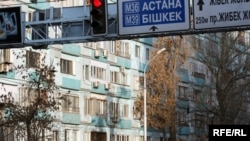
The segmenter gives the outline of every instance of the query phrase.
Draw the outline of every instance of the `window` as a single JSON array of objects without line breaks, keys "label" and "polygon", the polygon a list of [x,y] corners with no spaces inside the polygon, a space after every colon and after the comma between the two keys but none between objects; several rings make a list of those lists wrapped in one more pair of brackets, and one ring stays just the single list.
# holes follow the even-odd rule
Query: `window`
[{"label": "window", "polygon": [[129,105],[125,104],[123,106],[123,112],[122,110],[123,117],[129,117]]},{"label": "window", "polygon": [[107,41],[106,44],[107,48],[109,48],[109,53],[114,54],[116,53],[115,42],[116,41]]},{"label": "window", "polygon": [[135,57],[140,57],[140,46],[136,45],[135,48]]},{"label": "window", "polygon": [[116,55],[127,58],[130,58],[129,49],[130,49],[129,42],[122,41],[118,41],[117,39],[115,46],[116,45],[115,47]]},{"label": "window", "polygon": [[[38,97],[38,91],[36,89],[26,88],[19,88],[20,102],[21,106],[28,107],[26,106],[30,106],[30,104],[34,103]],[[47,92],[43,90],[43,91],[40,92],[40,98],[44,99],[42,100],[47,100],[48,96],[48,93]]]},{"label": "window", "polygon": [[117,117],[118,119],[119,114],[119,110],[120,112],[119,107],[119,103],[111,102],[110,103],[109,107],[110,105],[110,117]]},{"label": "window", "polygon": [[52,134],[53,137],[47,141],[59,141],[59,132],[57,131],[53,131],[53,136]]},{"label": "window", "polygon": [[106,133],[107,132],[91,132],[91,141],[106,141],[107,140]]},{"label": "window", "polygon": [[73,65],[72,61],[67,60],[63,59],[60,60],[61,69],[61,73],[69,74],[73,74]]},{"label": "window", "polygon": [[205,119],[206,119],[205,116],[201,115],[196,113],[195,116],[195,127],[200,128],[205,128],[205,122],[206,124]]},{"label": "window", "polygon": [[133,141],[144,141],[144,136],[134,136],[133,139]]},{"label": "window", "polygon": [[69,134],[70,130],[66,129],[65,132],[65,141],[70,141],[70,135]]},{"label": "window", "polygon": [[84,141],[91,141],[91,133],[89,132],[85,132],[84,135]]},{"label": "window", "polygon": [[78,141],[78,130],[73,130],[73,135],[72,140],[74,141]]},{"label": "window", "polygon": [[11,62],[10,59],[10,49],[1,49],[0,52],[0,63],[10,63]]},{"label": "window", "polygon": [[186,125],[188,120],[187,116],[187,112],[186,109],[184,110],[180,110],[178,113],[178,117],[179,125]]},{"label": "window", "polygon": [[83,80],[89,80],[89,65],[84,65],[83,68]]},{"label": "window", "polygon": [[129,141],[129,136],[127,135],[117,135],[111,134],[110,137],[111,135],[110,139],[111,137],[111,141]]},{"label": "window", "polygon": [[100,67],[92,66],[91,67],[91,77],[93,78],[105,80],[106,78],[106,69]]},{"label": "window", "polygon": [[137,114],[135,114],[135,111],[138,111],[134,105],[133,110],[133,118],[136,120],[140,120],[142,117],[142,112],[137,112]]},{"label": "window", "polygon": [[139,90],[140,87],[139,78],[138,76],[134,76],[134,84],[133,85],[135,86],[133,86],[135,90]]},{"label": "window", "polygon": [[39,68],[40,66],[40,54],[36,52],[28,51],[26,53],[26,67],[31,68]]},{"label": "window", "polygon": [[146,48],[146,58],[148,61],[150,57],[150,53],[149,48]]},{"label": "window", "polygon": [[0,128],[1,132],[0,137],[4,137],[2,138],[1,139],[1,140],[6,141],[14,141],[14,135],[15,129],[12,127],[7,127],[1,126]]},{"label": "window", "polygon": [[111,71],[110,74],[111,72],[110,77],[110,81],[115,83],[119,83],[119,72],[115,71]]},{"label": "window", "polygon": [[200,98],[200,96],[201,90],[193,89],[193,100],[196,102],[198,102]]},{"label": "window", "polygon": [[144,86],[144,76],[140,76],[139,78],[140,86],[141,87],[143,88]]},{"label": "window", "polygon": [[[116,102],[110,102],[109,106],[109,110],[111,119],[115,121],[119,119],[117,118],[120,118],[120,110],[122,110],[121,113],[123,118],[124,117],[129,117],[129,106],[130,105],[126,104],[123,105]],[[122,109],[120,109],[120,106],[122,106]]]},{"label": "window", "polygon": [[130,47],[128,42],[122,42],[120,48],[121,46],[120,52],[120,56],[127,58],[130,58],[129,49]]},{"label": "window", "polygon": [[43,129],[42,132],[41,138],[44,138],[45,140],[46,141],[59,141],[59,139],[58,136],[59,138],[58,134],[59,136],[58,131],[53,131],[45,129]]},{"label": "window", "polygon": [[187,99],[188,98],[187,87],[181,86],[179,86],[178,89],[178,97],[181,98]]},{"label": "window", "polygon": [[62,104],[62,108],[64,111],[71,112],[77,112],[78,114],[79,110],[79,97],[70,95],[64,95],[63,97]]},{"label": "window", "polygon": [[110,81],[114,83],[117,83],[127,85],[128,84],[128,80],[127,75],[125,72],[111,71],[110,74]]},{"label": "window", "polygon": [[85,115],[94,115],[105,116],[106,114],[106,100],[93,98],[89,98],[85,97],[84,101],[85,107],[84,112],[85,110]]},{"label": "window", "polygon": [[127,75],[124,71],[122,74],[121,72],[121,82],[119,83],[126,85],[128,84],[127,79]]}]

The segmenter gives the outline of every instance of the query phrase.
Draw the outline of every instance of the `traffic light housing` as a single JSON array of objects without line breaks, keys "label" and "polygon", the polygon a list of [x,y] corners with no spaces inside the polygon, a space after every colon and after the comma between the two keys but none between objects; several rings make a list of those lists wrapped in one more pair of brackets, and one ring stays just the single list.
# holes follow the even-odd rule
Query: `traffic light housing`
[{"label": "traffic light housing", "polygon": [[105,0],[92,0],[91,6],[91,10],[90,14],[91,18],[91,32],[92,36],[99,36],[106,35],[108,32],[107,28],[108,30],[107,24],[108,26],[107,19],[107,1]]}]

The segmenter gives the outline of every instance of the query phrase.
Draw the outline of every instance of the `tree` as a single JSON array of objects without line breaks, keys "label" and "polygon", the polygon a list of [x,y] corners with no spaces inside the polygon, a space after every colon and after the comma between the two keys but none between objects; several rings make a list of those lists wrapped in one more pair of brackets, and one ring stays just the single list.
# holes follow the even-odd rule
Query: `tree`
[{"label": "tree", "polygon": [[[166,128],[170,128],[170,137],[172,141],[176,141],[176,114],[175,110],[176,104],[176,99],[175,95],[177,86],[179,79],[176,73],[177,69],[184,63],[188,56],[188,49],[183,44],[184,40],[180,37],[168,38],[170,37],[159,37],[153,46],[155,49],[152,51],[151,58],[155,56],[157,51],[162,48],[166,48],[167,50],[159,55],[151,62],[150,66],[146,75],[147,83],[146,85],[147,89],[147,123],[150,127],[155,129],[162,130],[164,136],[164,140],[166,140]],[[145,99],[141,95],[135,102],[135,107],[134,114],[143,113],[143,100]]]},{"label": "tree", "polygon": [[249,102],[250,74],[249,75],[250,67],[250,63],[249,44],[246,44],[244,34],[244,32],[223,32],[221,33],[213,33],[209,34],[199,35],[192,36],[190,41],[196,52],[195,59],[205,65],[209,73],[206,74],[210,81],[211,82],[206,84],[200,92],[198,99],[195,101],[196,105],[193,111],[197,111],[202,112],[206,117],[206,124],[249,124],[249,113],[245,113]]},{"label": "tree", "polygon": [[13,53],[19,61],[19,63],[13,63],[13,70],[16,74],[17,78],[18,77],[22,79],[17,82],[20,85],[18,94],[6,90],[4,85],[2,85],[2,88],[7,91],[2,91],[0,98],[3,111],[0,116],[0,126],[5,128],[12,129],[12,132],[15,131],[18,138],[23,138],[29,141],[45,140],[44,131],[49,130],[53,127],[52,123],[54,118],[53,113],[59,109],[60,103],[60,94],[56,85],[54,81],[55,71],[55,66],[53,62],[47,63],[46,58],[46,54],[42,55],[31,50],[26,52],[24,51],[14,50]]}]

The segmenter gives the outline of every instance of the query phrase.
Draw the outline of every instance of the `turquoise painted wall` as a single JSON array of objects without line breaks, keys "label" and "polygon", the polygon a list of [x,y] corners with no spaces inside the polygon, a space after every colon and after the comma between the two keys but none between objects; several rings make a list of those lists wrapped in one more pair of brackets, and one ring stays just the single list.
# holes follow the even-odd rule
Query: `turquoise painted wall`
[{"label": "turquoise painted wall", "polygon": [[77,124],[77,125],[81,123],[80,118],[80,114],[74,113],[63,113],[62,116],[62,123],[71,124]]},{"label": "turquoise painted wall", "polygon": [[96,116],[92,116],[91,124],[94,126],[101,127],[106,127],[107,125],[106,119],[101,117]]},{"label": "turquoise painted wall", "polygon": [[108,90],[105,89],[104,84],[101,84],[97,87],[93,87],[91,88],[91,92],[95,93],[104,94],[108,94]]},{"label": "turquoise painted wall", "polygon": [[120,87],[117,88],[117,93],[118,97],[129,99],[131,98],[131,90],[126,88]]},{"label": "turquoise painted wall", "polygon": [[182,82],[189,83],[189,76],[188,71],[183,69],[179,69],[177,72],[177,73],[180,77]]},{"label": "turquoise painted wall", "polygon": [[13,70],[10,71],[5,73],[0,73],[0,77],[8,78],[13,79],[15,78],[15,71]]},{"label": "turquoise painted wall", "polygon": [[205,84],[205,79],[203,78],[195,77],[194,80],[194,84],[198,86],[204,86]]},{"label": "turquoise painted wall", "polygon": [[120,119],[118,123],[117,127],[123,129],[130,129],[131,127],[131,120],[127,119]]},{"label": "turquoise painted wall", "polygon": [[100,50],[100,53],[98,57],[95,56],[95,51],[97,50],[92,50],[92,58],[101,62],[102,62],[106,63],[107,61],[107,57],[103,56],[103,51]]},{"label": "turquoise painted wall", "polygon": [[117,65],[121,67],[127,68],[131,68],[131,60],[121,57],[117,56]]},{"label": "turquoise painted wall", "polygon": [[28,5],[29,5],[29,7],[36,9],[42,10],[46,9],[50,7],[49,2],[46,1],[48,0],[32,0],[37,2],[32,3],[31,1]]},{"label": "turquoise painted wall", "polygon": [[187,126],[181,126],[183,127],[179,127],[178,134],[182,135],[186,135],[190,134],[190,128]]},{"label": "turquoise painted wall", "polygon": [[63,77],[62,80],[62,86],[61,87],[75,90],[80,90],[81,81],[79,80],[74,79],[65,77]]},{"label": "turquoise painted wall", "polygon": [[80,46],[78,45],[68,44],[64,44],[62,47],[62,51],[63,53],[72,55],[76,56],[80,56]]},{"label": "turquoise painted wall", "polygon": [[189,101],[185,100],[178,100],[176,104],[178,108],[188,108],[189,104]]}]

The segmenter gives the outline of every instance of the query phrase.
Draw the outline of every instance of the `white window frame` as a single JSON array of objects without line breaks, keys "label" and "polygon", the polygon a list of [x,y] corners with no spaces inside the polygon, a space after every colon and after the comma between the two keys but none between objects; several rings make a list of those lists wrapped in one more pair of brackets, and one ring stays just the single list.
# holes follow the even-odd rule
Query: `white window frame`
[{"label": "white window frame", "polygon": [[140,57],[140,46],[139,45],[135,45],[135,57]]},{"label": "white window frame", "polygon": [[84,106],[84,111],[85,115],[94,115],[92,116],[100,115],[104,115],[102,116],[106,115],[107,109],[107,104],[106,100],[98,99],[94,98],[90,98],[84,97],[85,107]]},{"label": "white window frame", "polygon": [[9,49],[1,49],[0,52],[0,63],[11,62],[11,58],[10,60],[11,56],[11,50]]},{"label": "white window frame", "polygon": [[110,71],[110,81],[114,83],[119,83],[120,76],[118,71]]},{"label": "white window frame", "polygon": [[123,115],[121,116],[128,118],[129,116],[129,105],[127,104],[123,104],[123,108],[122,113]]},{"label": "white window frame", "polygon": [[107,41],[106,43],[108,50],[109,48],[109,53],[111,54],[115,54],[116,52],[116,45],[115,41]]},{"label": "white window frame", "polygon": [[119,103],[115,102],[110,102],[110,117],[119,117],[120,115],[119,114],[120,110],[119,107],[120,107]]},{"label": "white window frame", "polygon": [[112,134],[110,136],[110,141],[129,141],[130,136],[128,135]]},{"label": "white window frame", "polygon": [[89,77],[90,79],[90,74],[89,65],[84,65],[83,68],[83,80],[90,80]]},{"label": "white window frame", "polygon": [[63,97],[62,104],[62,109],[63,111],[68,112],[79,113],[79,105],[80,105],[79,101],[79,97],[75,95],[63,95],[64,99]]},{"label": "white window frame", "polygon": [[73,61],[71,60],[69,60],[61,58],[60,61],[61,73],[68,74],[74,75],[73,74]]},{"label": "white window frame", "polygon": [[106,78],[106,69],[104,68],[93,66],[91,66],[91,78],[100,79],[101,80],[105,80]]}]

